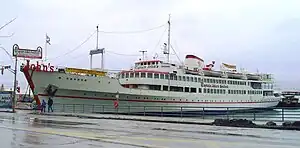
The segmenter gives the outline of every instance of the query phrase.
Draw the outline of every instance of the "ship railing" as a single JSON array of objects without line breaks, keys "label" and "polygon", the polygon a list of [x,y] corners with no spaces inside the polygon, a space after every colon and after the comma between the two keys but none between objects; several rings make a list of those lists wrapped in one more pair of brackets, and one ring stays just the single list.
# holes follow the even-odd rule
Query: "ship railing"
[{"label": "ship railing", "polygon": [[55,103],[53,106],[54,112],[75,113],[98,114],[106,114],[129,115],[145,116],[164,117],[176,117],[183,118],[206,119],[217,119],[221,118],[226,119],[246,119],[254,121],[278,121],[282,122],[287,121],[293,121],[300,120],[300,107],[281,107],[259,108],[251,109],[248,107],[202,107],[190,106],[186,107],[176,106],[142,106],[120,105],[116,108],[113,103],[104,105],[86,104],[61,104]]}]

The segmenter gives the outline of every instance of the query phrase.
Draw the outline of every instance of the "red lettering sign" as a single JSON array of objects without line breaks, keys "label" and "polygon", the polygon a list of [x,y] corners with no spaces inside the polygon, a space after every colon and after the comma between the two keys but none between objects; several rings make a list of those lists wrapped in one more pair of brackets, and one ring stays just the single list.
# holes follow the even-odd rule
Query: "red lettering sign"
[{"label": "red lettering sign", "polygon": [[27,60],[26,66],[30,69],[36,71],[52,72],[54,72],[54,66],[50,66],[52,65],[50,63],[46,64],[39,64],[39,61],[36,62],[36,64],[30,64],[30,60]]}]

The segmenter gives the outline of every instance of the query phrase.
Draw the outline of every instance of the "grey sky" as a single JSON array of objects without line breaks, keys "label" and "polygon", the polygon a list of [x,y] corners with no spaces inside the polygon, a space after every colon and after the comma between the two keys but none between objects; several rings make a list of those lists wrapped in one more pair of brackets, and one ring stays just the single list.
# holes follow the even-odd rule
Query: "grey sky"
[{"label": "grey sky", "polygon": [[[250,0],[246,1],[236,0],[212,0],[208,1],[200,0],[169,0],[125,0],[81,0],[53,0],[49,1],[33,0],[22,0],[9,1],[1,1],[0,18],[0,25],[4,24],[13,18],[18,17],[15,21],[0,32],[0,36],[16,33],[10,38],[0,38],[0,46],[6,48],[10,53],[13,44],[17,43],[20,47],[29,48],[44,47],[46,32],[50,36],[52,45],[48,47],[48,57],[53,65],[61,65],[85,68],[89,68],[89,60],[88,51],[95,48],[96,40],[95,35],[79,49],[66,56],[51,60],[51,58],[56,57],[73,49],[86,39],[95,30],[95,26],[99,24],[100,30],[109,31],[131,31],[147,29],[167,23],[168,13],[171,13],[171,43],[182,60],[185,54],[196,54],[207,62],[215,59],[217,66],[222,62],[235,64],[253,72],[259,71],[273,73],[282,87],[299,87],[300,79],[298,75],[299,70],[298,65],[299,61],[300,33],[300,1],[294,0]],[[109,51],[105,55],[105,67],[109,69],[127,69],[141,56],[122,56],[111,53],[113,52],[131,55],[139,55],[139,50],[144,49],[148,50],[149,59],[156,53],[161,53],[160,45],[167,41],[167,32],[165,32],[160,44],[156,46],[165,29],[163,27],[149,32],[133,34],[99,34],[100,47],[104,47]],[[13,75],[7,71],[0,78],[0,82],[8,86],[12,86]],[[0,65],[12,64],[10,58],[0,49]],[[22,89],[26,88],[25,78],[20,72],[18,78],[21,83]],[[95,68],[100,66],[100,56],[95,56],[94,61]],[[176,56],[172,56],[172,60],[176,60]]]}]

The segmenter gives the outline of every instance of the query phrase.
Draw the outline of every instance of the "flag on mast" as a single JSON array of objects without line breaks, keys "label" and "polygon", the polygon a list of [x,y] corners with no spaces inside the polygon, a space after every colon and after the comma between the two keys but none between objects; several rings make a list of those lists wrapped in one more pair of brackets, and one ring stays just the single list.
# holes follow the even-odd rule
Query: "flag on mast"
[{"label": "flag on mast", "polygon": [[46,43],[50,45],[51,45],[50,42],[50,38],[46,33]]}]

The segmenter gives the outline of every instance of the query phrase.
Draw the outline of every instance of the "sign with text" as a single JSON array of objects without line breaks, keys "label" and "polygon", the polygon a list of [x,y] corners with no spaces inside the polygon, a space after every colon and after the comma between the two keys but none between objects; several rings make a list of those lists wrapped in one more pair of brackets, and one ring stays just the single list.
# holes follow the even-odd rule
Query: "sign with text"
[{"label": "sign with text", "polygon": [[16,44],[14,44],[13,47],[13,56],[18,57],[28,58],[35,59],[42,59],[42,49],[39,45],[39,48],[38,46],[36,50],[28,49],[24,49],[18,48],[20,47]]},{"label": "sign with text", "polygon": [[12,106],[12,91],[0,91],[0,108],[11,108]]}]

